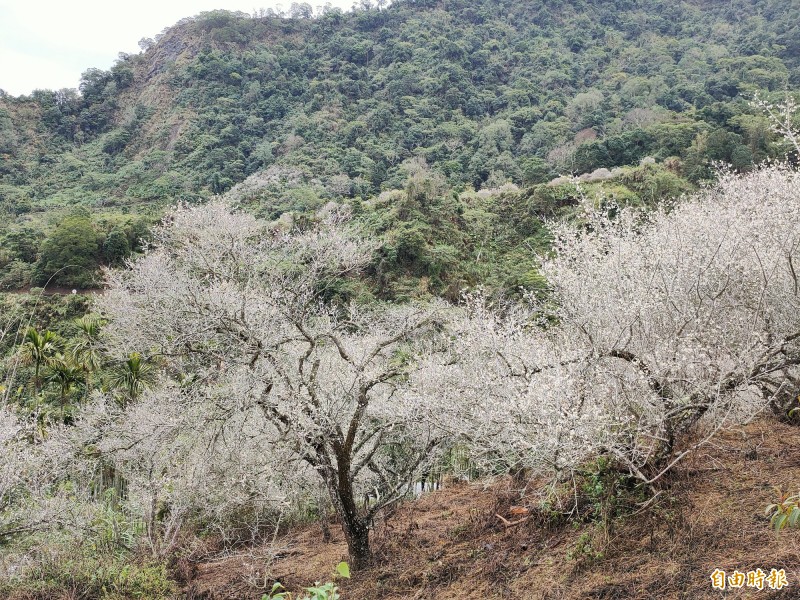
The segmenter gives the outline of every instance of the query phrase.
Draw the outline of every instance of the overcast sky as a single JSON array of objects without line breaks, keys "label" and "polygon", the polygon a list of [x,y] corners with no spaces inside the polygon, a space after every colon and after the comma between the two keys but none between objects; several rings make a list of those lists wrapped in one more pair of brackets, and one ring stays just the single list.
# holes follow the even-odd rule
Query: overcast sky
[{"label": "overcast sky", "polygon": [[[66,87],[77,87],[81,73],[91,67],[106,69],[112,66],[119,52],[139,53],[138,41],[144,37],[152,37],[179,20],[209,10],[224,9],[252,14],[254,9],[280,6],[287,11],[293,0],[142,0],[135,2],[117,2],[106,0],[0,0],[0,88],[13,95],[29,94],[34,89],[58,89]],[[314,7],[328,3],[347,10],[353,5],[353,0],[305,0]]]}]

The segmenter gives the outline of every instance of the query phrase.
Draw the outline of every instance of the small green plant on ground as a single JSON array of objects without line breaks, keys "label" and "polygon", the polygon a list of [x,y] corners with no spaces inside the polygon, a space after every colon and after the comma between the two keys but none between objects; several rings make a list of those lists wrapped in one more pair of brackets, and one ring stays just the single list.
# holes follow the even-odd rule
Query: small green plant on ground
[{"label": "small green plant on ground", "polygon": [[583,532],[576,542],[567,552],[567,559],[576,561],[578,563],[588,565],[604,557],[604,552],[596,547],[594,537],[591,532]]},{"label": "small green plant on ground", "polygon": [[644,500],[643,490],[629,474],[619,470],[614,462],[608,458],[601,456],[589,464],[585,469],[580,472],[581,476],[580,492],[586,504],[583,516],[585,520],[602,523],[604,527],[610,528],[614,520],[627,514],[633,506]]},{"label": "small green plant on ground", "polygon": [[776,489],[778,495],[777,502],[771,504],[766,507],[765,514],[771,517],[770,522],[777,534],[781,529],[788,527],[800,527],[800,494],[789,495],[783,492],[779,489]]},{"label": "small green plant on ground", "polygon": [[795,402],[796,406],[787,411],[787,416],[790,422],[795,423],[800,423],[800,396],[795,398]]},{"label": "small green plant on ground", "polygon": [[[328,582],[324,584],[317,583],[313,586],[304,589],[304,595],[296,598],[291,592],[285,591],[284,587],[278,582],[275,582],[270,592],[262,596],[262,600],[340,600],[337,585],[333,582]],[[348,563],[344,562],[340,562],[336,567],[333,576],[334,581],[338,578],[350,578],[350,571]]]}]

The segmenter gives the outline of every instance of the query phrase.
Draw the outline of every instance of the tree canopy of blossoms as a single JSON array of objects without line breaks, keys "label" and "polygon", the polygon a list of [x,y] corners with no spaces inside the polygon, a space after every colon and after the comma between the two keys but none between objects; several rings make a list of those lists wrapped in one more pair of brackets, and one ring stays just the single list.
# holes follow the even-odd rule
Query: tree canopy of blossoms
[{"label": "tree canopy of blossoms", "polygon": [[[746,421],[770,405],[783,416],[800,391],[800,174],[778,165],[743,176],[724,173],[717,187],[649,213],[609,206],[587,208],[582,225],[554,225],[554,254],[540,265],[552,288],[548,302],[534,301],[525,306],[490,309],[473,295],[464,314],[454,321],[451,365],[433,364],[417,388],[441,402],[440,419],[457,425],[482,458],[518,461],[539,471],[563,476],[600,454],[609,455],[642,482],[650,484],[721,428]],[[424,380],[439,382],[426,391]]]},{"label": "tree canopy of blossoms", "polygon": [[800,385],[800,174],[775,164],[745,175],[723,174],[716,187],[646,213],[609,204],[587,206],[579,224],[553,224],[554,252],[539,264],[551,287],[546,299],[531,296],[526,303],[491,303],[478,292],[465,293],[463,305],[356,303],[348,300],[376,245],[358,236],[337,209],[328,210],[314,226],[288,231],[232,209],[222,201],[174,210],[154,232],[152,247],[125,269],[108,272],[108,292],[98,297],[98,309],[108,321],[103,340],[110,355],[124,358],[134,352],[158,376],[155,384],[124,396],[96,394],[81,410],[73,427],[55,427],[46,437],[4,407],[0,413],[0,444],[7,459],[0,465],[0,537],[55,526],[78,529],[93,522],[99,470],[115,472],[126,483],[122,501],[146,522],[149,541],[170,544],[185,519],[258,529],[262,516],[304,503],[324,489],[341,522],[355,569],[370,561],[369,528],[376,511],[407,495],[411,484],[453,444],[464,446],[473,462],[491,467],[518,465],[563,480],[598,456],[606,456],[643,484],[651,485],[721,429],[750,419],[768,407],[783,415],[797,403]]},{"label": "tree canopy of blossoms", "polygon": [[[125,464],[153,464],[149,477],[209,484],[212,499],[224,506],[239,494],[278,503],[321,481],[342,523],[354,568],[369,561],[368,526],[376,511],[406,494],[415,474],[434,458],[441,438],[425,418],[425,406],[411,402],[415,396],[408,393],[418,347],[436,333],[438,319],[436,306],[364,306],[332,300],[343,281],[358,275],[369,259],[373,246],[353,234],[336,214],[329,214],[322,223],[307,230],[286,232],[218,203],[177,210],[154,233],[154,246],[127,270],[109,273],[109,289],[99,304],[108,321],[109,348],[119,356],[135,350],[164,365],[161,383],[107,423],[101,446],[103,453]],[[226,488],[217,485],[233,475],[239,479]],[[366,507],[362,499],[368,492],[371,498]]]}]

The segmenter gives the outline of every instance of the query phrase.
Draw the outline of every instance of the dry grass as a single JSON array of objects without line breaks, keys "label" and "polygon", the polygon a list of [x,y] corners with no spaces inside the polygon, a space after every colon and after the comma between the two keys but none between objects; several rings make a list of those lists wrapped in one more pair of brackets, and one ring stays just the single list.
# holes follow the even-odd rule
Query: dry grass
[{"label": "dry grass", "polygon": [[[786,531],[776,537],[762,511],[774,496],[773,485],[795,490],[800,487],[800,428],[769,422],[760,422],[723,435],[676,470],[664,486],[664,492],[648,511],[615,523],[610,532],[591,522],[576,526],[552,523],[537,517],[537,497],[531,493],[521,497],[506,479],[489,484],[459,484],[406,504],[378,525],[373,537],[376,565],[341,585],[344,600],[454,599],[607,599],[800,598],[800,530]],[[280,541],[286,550],[272,566],[271,575],[291,589],[329,578],[334,565],[347,556],[342,534],[335,530],[333,542],[324,545],[318,527],[307,527],[292,531]],[[253,568],[244,553],[217,562],[196,564],[186,590],[188,598],[228,599],[261,598],[262,592],[246,581]],[[767,590],[711,591],[709,575],[715,568],[744,571],[757,569],[785,568],[791,586],[779,592]],[[579,543],[589,541],[602,557],[575,559],[575,549]],[[496,513],[513,522],[520,517],[511,504],[532,509],[526,522],[506,528]]]}]

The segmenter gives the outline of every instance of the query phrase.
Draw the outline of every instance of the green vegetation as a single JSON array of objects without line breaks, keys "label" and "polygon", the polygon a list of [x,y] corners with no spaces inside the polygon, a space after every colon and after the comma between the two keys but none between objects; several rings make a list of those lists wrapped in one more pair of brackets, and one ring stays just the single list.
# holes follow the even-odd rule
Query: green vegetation
[{"label": "green vegetation", "polygon": [[[88,69],[76,90],[37,91],[27,97],[0,96],[0,238],[0,286],[8,290],[43,283],[81,287],[98,284],[97,265],[115,265],[140,246],[139,238],[167,204],[197,201],[232,190],[232,197],[262,216],[277,218],[285,212],[308,213],[333,200],[361,205],[387,191],[403,189],[422,163],[449,192],[499,188],[507,183],[533,190],[560,174],[578,174],[653,161],[666,167],[655,181],[617,181],[639,198],[677,194],[713,177],[713,162],[723,161],[742,171],[787,151],[762,114],[747,103],[756,92],[769,99],[795,88],[799,80],[797,6],[777,0],[706,4],[662,1],[612,3],[577,0],[540,4],[455,0],[446,3],[427,1],[400,1],[385,10],[365,5],[349,14],[330,8],[314,19],[306,4],[294,7],[291,19],[267,10],[256,16],[216,11],[185,19],[161,35],[140,55],[122,55],[111,70]],[[461,273],[445,282],[453,265],[471,259],[460,240],[423,221],[431,212],[423,207],[387,238],[386,255],[375,267],[401,297],[427,291],[438,293],[478,279],[478,273]],[[504,271],[496,283],[511,290],[531,277],[512,272],[480,251],[483,272]],[[490,221],[505,217],[504,207],[479,207]],[[75,214],[74,206],[90,208],[93,216]]]},{"label": "green vegetation", "polygon": [[110,600],[140,599],[145,600],[170,600],[175,597],[176,587],[174,582],[169,579],[165,565],[145,561],[140,566],[123,554],[116,556],[103,556],[94,549],[84,548],[67,553],[64,549],[58,549],[23,580],[0,581],[0,593],[29,598],[57,598],[67,590],[80,590],[83,597]]},{"label": "green vegetation", "polygon": [[[87,397],[95,385],[91,375],[100,368],[100,358],[97,352],[89,348],[90,340],[81,338],[81,333],[76,333],[67,342],[51,330],[41,331],[29,326],[16,355],[8,357],[6,368],[10,372],[6,376],[16,376],[19,381],[28,380],[28,385],[22,385],[13,391],[14,397],[38,414],[39,419],[54,419],[61,422],[65,422],[80,399]],[[83,333],[91,317],[85,317],[74,322],[71,330],[78,329]]]},{"label": "green vegetation", "polygon": [[46,211],[35,218],[19,218],[16,223],[4,225],[0,255],[0,291],[19,290],[32,284],[47,288],[56,287],[95,288],[101,284],[100,266],[119,266],[133,251],[140,251],[147,236],[148,226],[155,220],[148,215],[132,217],[124,214],[106,212],[94,217],[86,207],[75,207],[70,209]]},{"label": "green vegetation", "polygon": [[[341,597],[334,582],[328,582],[324,584],[317,583],[313,586],[304,589],[304,594],[296,600],[339,600]],[[273,584],[270,593],[263,596],[261,600],[292,600],[296,597],[289,592],[284,591],[283,586],[278,582]],[[350,572],[349,565],[345,562],[340,562],[337,566],[333,575],[333,579],[342,578],[350,578]]]},{"label": "green vegetation", "polygon": [[[580,565],[602,560],[615,522],[645,508],[654,483],[672,467],[676,441],[717,405],[696,390],[678,393],[697,371],[663,384],[656,376],[677,373],[670,365],[657,372],[646,365],[683,334],[670,332],[638,358],[624,345],[635,325],[606,341],[585,324],[606,305],[623,306],[629,296],[596,293],[596,302],[567,339],[589,339],[579,353],[545,359],[523,353],[544,346],[531,323],[567,327],[571,313],[553,311],[555,287],[536,267],[535,255],[553,256],[553,221],[567,221],[589,240],[629,207],[652,208],[665,220],[678,198],[714,182],[721,165],[757,178],[762,163],[787,157],[787,173],[799,158],[752,98],[774,102],[800,90],[800,8],[784,0],[735,0],[728,2],[568,0],[542,3],[480,0],[400,0],[388,8],[364,4],[350,14],[327,8],[314,19],[308,5],[293,5],[291,18],[268,11],[252,17],[218,10],[183,20],[150,42],[140,55],[122,55],[111,70],[87,69],[78,90],[38,90],[24,98],[0,94],[0,293],[0,343],[3,447],[32,452],[19,459],[30,482],[5,489],[0,514],[20,519],[29,505],[44,513],[41,523],[2,522],[0,549],[33,556],[23,578],[0,583],[0,595],[45,598],[76,589],[89,598],[171,598],[178,592],[165,564],[184,544],[218,530],[230,545],[259,539],[313,505],[320,515],[330,506],[308,485],[289,487],[290,476],[304,475],[296,463],[280,482],[270,479],[288,460],[274,453],[293,425],[317,413],[315,392],[365,368],[350,357],[386,358],[386,371],[366,387],[358,411],[375,385],[405,386],[423,361],[398,333],[372,351],[345,352],[334,333],[356,341],[379,330],[381,309],[441,298],[455,303],[477,289],[493,326],[516,314],[505,301],[536,300],[537,309],[510,330],[476,330],[467,351],[508,334],[513,353],[487,346],[460,382],[500,356],[498,383],[528,378],[528,392],[545,367],[568,368],[580,356],[614,363],[625,386],[646,381],[655,406],[673,406],[666,416],[635,418],[605,430],[623,440],[613,447],[566,441],[595,457],[576,466],[568,486],[573,512],[549,498],[539,511],[547,526],[562,526],[570,517],[593,526],[567,552]],[[271,370],[288,354],[268,311],[245,316],[255,299],[235,296],[250,284],[300,281],[312,259],[299,250],[271,272],[263,253],[245,251],[287,231],[312,240],[319,224],[340,213],[365,240],[364,265],[285,298],[313,297],[335,328],[312,339],[305,304],[288,340],[312,342],[285,371],[300,365],[296,394],[309,392],[315,402],[295,419],[264,403],[274,386]],[[106,267],[124,267],[128,258],[145,253],[153,224],[169,231],[171,205],[199,205],[217,196],[261,221],[249,238],[217,221],[189,233],[173,257],[191,248],[220,262],[154,276],[147,287],[117,287],[117,320],[134,312],[118,298],[152,294],[155,304],[122,341],[107,335],[113,320],[84,294],[100,292]],[[359,411],[346,445],[354,456],[373,442],[376,448],[353,472],[376,475],[357,495],[348,479],[339,491],[360,534],[367,542],[372,513],[385,472],[396,474],[420,434],[393,423],[389,440],[368,431],[357,442]],[[481,453],[492,465],[473,466],[461,440],[446,450],[453,471],[462,462],[474,473],[500,474],[521,458],[513,453],[544,437],[540,429],[518,433],[525,443]],[[599,262],[568,281],[601,287],[640,282],[638,270],[605,282],[615,265]],[[783,495],[766,510],[776,531],[800,523],[799,497]],[[247,430],[257,418],[242,409],[257,384],[266,383],[252,413],[275,420],[282,437],[271,441]],[[782,369],[766,362],[708,387],[717,395]],[[800,419],[795,388],[777,383],[772,405],[783,418]],[[336,577],[350,577],[347,563],[340,563],[331,582],[304,589],[303,600],[337,599]],[[231,375],[231,387],[198,393],[228,371],[258,365],[264,372]],[[555,381],[548,397],[593,399]],[[243,437],[251,444],[237,456],[228,445],[219,456],[202,453]],[[198,465],[202,493],[182,479],[185,464]],[[770,332],[769,360],[786,355],[791,335],[781,344]],[[291,449],[325,446],[302,428]],[[418,342],[435,339],[446,326],[431,318]],[[154,325],[157,336],[135,338],[158,314],[175,326]],[[430,385],[439,394],[442,374],[459,363],[455,352]],[[197,319],[225,316],[189,330],[191,293]],[[346,361],[322,386],[315,378],[333,362]],[[678,246],[654,241],[646,253],[633,248],[628,258]],[[723,376],[731,358],[713,364],[708,351],[701,360]],[[64,507],[80,506],[68,527],[58,516]],[[265,599],[292,599],[277,582]],[[739,281],[757,269],[750,265],[721,281]],[[526,397],[512,386],[496,393],[499,399]],[[182,277],[194,285],[159,297]],[[218,233],[237,242],[219,255]],[[645,428],[624,438],[625,427],[639,419]],[[532,424],[525,405],[513,426]],[[333,421],[327,417],[314,425],[321,437]],[[138,448],[153,435],[151,455]],[[274,290],[254,296],[275,303]],[[658,440],[649,448],[637,448],[640,439]],[[599,330],[620,325],[615,314]],[[225,312],[241,299],[241,313]],[[208,422],[225,423],[209,435]]]},{"label": "green vegetation", "polygon": [[775,503],[768,505],[765,510],[765,514],[770,517],[770,522],[777,533],[788,527],[796,527],[800,526],[800,494],[793,495],[785,493],[778,489],[776,490],[778,498]]}]

